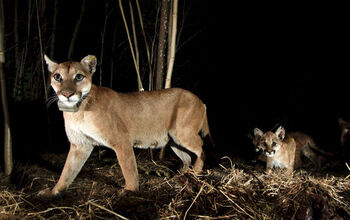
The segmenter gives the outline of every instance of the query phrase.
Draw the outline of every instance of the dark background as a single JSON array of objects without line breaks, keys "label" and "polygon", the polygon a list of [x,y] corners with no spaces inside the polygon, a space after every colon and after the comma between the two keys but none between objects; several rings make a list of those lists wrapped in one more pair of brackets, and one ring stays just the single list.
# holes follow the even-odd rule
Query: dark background
[{"label": "dark background", "polygon": [[[340,129],[338,125],[338,117],[350,119],[348,103],[349,97],[348,64],[349,58],[348,25],[342,5],[270,4],[254,3],[240,4],[224,2],[212,2],[205,0],[179,1],[180,12],[186,15],[179,44],[181,48],[177,51],[173,77],[173,87],[182,87],[195,93],[206,103],[211,131],[218,152],[227,155],[245,155],[253,149],[248,136],[256,126],[265,131],[280,125],[285,126],[287,131],[296,130],[310,134],[321,147],[336,151],[339,146]],[[44,99],[18,102],[9,96],[11,121],[15,158],[30,158],[30,154],[48,151],[68,151],[69,145],[65,137],[62,116],[55,104],[48,107],[48,118]],[[117,3],[111,3],[112,14],[108,23],[105,46],[104,63],[99,65],[95,74],[95,83],[98,83],[100,66],[106,75],[102,85],[109,86],[109,65],[112,60],[116,61],[116,65],[113,89],[119,92],[137,91],[136,76]],[[87,10],[82,22],[73,58],[78,61],[88,54],[95,54],[99,59],[101,48],[101,33],[105,12],[105,2],[89,0],[87,4]],[[56,44],[53,60],[60,62],[66,61],[69,44],[75,24],[80,12],[81,1],[66,1],[60,1],[57,21]],[[144,1],[145,20],[153,28],[158,1]],[[7,9],[6,14],[7,48],[13,47],[11,29],[12,1],[4,1]],[[8,89],[10,94],[13,63],[7,65]],[[47,10],[43,16],[49,30],[53,11]],[[116,26],[118,47],[115,51],[111,51],[111,44]],[[143,62],[143,80],[146,88],[148,68]],[[13,59],[13,50],[7,49],[7,61]],[[50,38],[46,35],[44,43],[48,44]],[[148,31],[150,37],[154,32],[151,27]],[[128,1],[124,1],[124,6],[126,11]],[[26,25],[23,19],[22,26]],[[37,41],[34,36],[32,41]]]},{"label": "dark background", "polygon": [[214,129],[218,141],[222,147],[236,152],[249,147],[247,133],[251,133],[255,126],[267,131],[281,124],[286,127],[287,131],[295,130],[304,132],[311,135],[321,147],[335,151],[339,150],[339,134],[338,117],[349,118],[349,86],[348,75],[349,46],[347,38],[345,14],[340,6],[327,5],[285,4],[280,5],[251,4],[247,5],[234,5],[223,10],[219,8],[209,23],[211,28],[209,32],[214,37],[210,44],[211,51],[209,56],[215,59],[209,76],[216,75],[216,86],[213,92],[213,99],[209,99],[209,106],[213,106],[215,112],[212,117]]}]

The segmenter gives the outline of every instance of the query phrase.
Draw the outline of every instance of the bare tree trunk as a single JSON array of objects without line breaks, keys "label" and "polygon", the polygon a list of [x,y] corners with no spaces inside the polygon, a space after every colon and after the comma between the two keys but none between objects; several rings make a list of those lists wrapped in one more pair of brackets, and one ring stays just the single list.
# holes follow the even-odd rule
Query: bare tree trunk
[{"label": "bare tree trunk", "polygon": [[[5,173],[6,175],[10,175],[12,171],[13,167],[12,152],[12,142],[10,126],[9,121],[9,114],[7,100],[6,84],[5,75],[3,69],[3,62],[0,62],[0,71],[1,91],[1,96],[3,109],[4,119],[4,161]],[[0,51],[1,54],[4,51]]]},{"label": "bare tree trunk", "polygon": [[169,16],[168,27],[167,44],[167,67],[169,66],[170,58],[169,60],[170,56],[171,41],[172,33],[172,28],[173,18],[172,14],[173,10],[173,1],[175,0],[170,0]]},{"label": "bare tree trunk", "polygon": [[38,0],[36,0],[36,4],[37,22],[38,27],[39,43],[40,47],[41,63],[42,76],[43,80],[44,88],[45,100],[49,99],[48,98],[48,91],[46,81],[46,79],[44,67],[44,56],[43,51],[42,38],[41,33],[40,18],[39,13]]},{"label": "bare tree trunk", "polygon": [[151,65],[153,70],[152,72],[152,76],[148,76],[150,77],[149,79],[151,83],[150,84],[153,91],[155,88],[155,73],[157,62],[157,46],[157,42],[159,31],[159,22],[160,18],[161,4],[159,4],[159,5],[157,8],[156,18],[154,28],[154,32],[153,37],[150,44],[150,57]]},{"label": "bare tree trunk", "polygon": [[169,4],[169,0],[162,0],[161,3],[161,10],[159,32],[158,45],[157,54],[157,58],[156,75],[155,84],[156,90],[162,89],[164,76],[163,72],[164,66],[165,51],[166,45],[166,35],[168,24]]},{"label": "bare tree trunk", "polygon": [[[114,67],[114,59],[112,59],[111,62],[111,69],[110,74],[111,72],[110,77],[110,83],[109,87],[112,88],[113,88],[113,83]],[[117,28],[117,26],[115,26],[113,38],[112,47],[112,53],[114,52],[116,44]]]},{"label": "bare tree trunk", "polygon": [[80,27],[80,25],[84,15],[86,7],[86,0],[83,0],[81,10],[80,15],[78,19],[73,33],[72,38],[69,49],[68,54],[68,58],[69,60],[73,58],[72,57],[74,50],[75,44],[78,34]]},{"label": "bare tree trunk", "polygon": [[15,50],[15,73],[15,78],[13,90],[14,99],[17,100],[18,100],[22,97],[20,92],[21,90],[21,84],[22,80],[20,76],[20,65],[19,46],[19,39],[18,20],[18,0],[15,0],[14,3],[14,8],[13,27],[13,31]]},{"label": "bare tree trunk", "polygon": [[52,58],[54,57],[55,45],[55,39],[57,19],[57,13],[58,9],[57,8],[58,4],[58,0],[54,0],[53,17],[52,31],[51,35],[50,50],[50,57]]},{"label": "bare tree trunk", "polygon": [[[25,43],[23,50],[22,57],[22,59],[19,66],[20,66],[20,77],[21,87],[23,83],[23,76],[25,73],[26,62],[28,54],[28,45],[30,45],[30,42],[26,40]],[[34,4],[31,3],[33,3],[32,0],[28,0],[28,4],[27,19],[27,39],[30,39],[31,29],[31,21],[33,14]],[[33,98],[32,95],[28,96],[27,95],[32,102]],[[29,91],[27,91],[28,93],[33,94]],[[28,87],[31,88],[31,86]]]},{"label": "bare tree trunk", "polygon": [[169,43],[170,47],[168,47],[168,63],[166,79],[165,88],[170,88],[171,86],[171,81],[174,63],[175,59],[176,46],[176,42],[177,22],[177,18],[178,4],[178,0],[172,0],[172,8],[171,15],[172,13],[171,25],[171,29],[169,25],[169,29],[171,30],[168,31],[172,34],[169,37]]},{"label": "bare tree trunk", "polygon": [[136,64],[139,71],[140,72],[139,58],[139,54],[137,38],[136,32],[135,21],[134,16],[133,9],[132,5],[131,0],[129,0],[129,5],[131,21],[133,34],[133,39],[135,47],[135,52]]},{"label": "bare tree trunk", "polygon": [[[163,70],[164,70],[165,50],[167,42],[167,30],[168,26],[169,6],[169,0],[162,0],[161,9],[160,21],[159,32],[158,45],[157,56],[156,77],[156,83],[155,81],[156,90],[159,90],[163,88],[164,75]],[[159,158],[161,161],[164,157],[165,152],[165,148],[162,148],[160,152]]]},{"label": "bare tree trunk", "polygon": [[18,0],[15,0],[14,3],[14,16],[13,27],[14,35],[15,51],[16,67],[18,67],[20,62],[19,53],[19,38],[18,21]]},{"label": "bare tree trunk", "polygon": [[[10,175],[12,171],[13,167],[12,152],[12,142],[10,126],[9,121],[9,114],[7,101],[6,84],[5,75],[3,69],[3,62],[0,62],[0,73],[1,87],[1,91],[2,97],[1,95],[3,109],[4,119],[4,161],[5,173],[6,175]],[[0,51],[1,54],[4,51]]]},{"label": "bare tree trunk", "polygon": [[5,64],[4,45],[4,14],[3,1],[1,0],[0,5],[0,60],[0,76],[1,94],[1,98],[3,110],[4,118],[4,161],[5,173],[6,175],[10,175],[13,169],[12,146],[12,142],[9,118],[9,115],[7,99],[6,84],[4,71],[3,66],[4,62]]},{"label": "bare tree trunk", "polygon": [[103,67],[104,49],[104,45],[106,29],[109,15],[108,11],[109,1],[110,0],[105,0],[105,16],[103,29],[101,35],[101,45],[100,62],[100,73],[99,71],[100,76],[99,81],[99,85],[102,86],[102,79]]}]

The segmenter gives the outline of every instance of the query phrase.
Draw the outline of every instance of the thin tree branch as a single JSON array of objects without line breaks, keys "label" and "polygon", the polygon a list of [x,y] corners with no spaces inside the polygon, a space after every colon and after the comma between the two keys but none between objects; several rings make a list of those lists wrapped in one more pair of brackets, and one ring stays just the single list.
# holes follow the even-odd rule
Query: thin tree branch
[{"label": "thin tree branch", "polygon": [[82,21],[85,11],[86,7],[86,0],[83,0],[80,14],[79,19],[78,19],[73,33],[72,38],[69,49],[68,54],[68,59],[71,59],[72,57],[75,45],[75,44],[80,27],[80,25]]},{"label": "thin tree branch", "polygon": [[173,5],[172,10],[173,8],[172,15],[172,24],[171,37],[171,41],[170,48],[167,49],[171,51],[170,52],[169,65],[168,66],[166,79],[165,88],[170,88],[171,86],[171,81],[173,70],[174,63],[175,59],[176,45],[176,41],[177,23],[177,18],[178,4],[178,0],[173,0]]},{"label": "thin tree branch", "polygon": [[135,47],[135,54],[137,67],[139,72],[140,72],[139,58],[139,54],[137,38],[136,31],[134,15],[133,10],[132,3],[131,5],[131,0],[129,0],[129,5],[131,20],[133,34],[133,38]]},{"label": "thin tree branch", "polygon": [[153,72],[152,68],[151,59],[150,51],[148,43],[145,32],[144,27],[144,25],[141,10],[138,0],[136,0],[137,9],[139,18],[140,26],[141,26],[142,34],[144,39],[146,50],[147,55],[147,59],[149,67],[149,91],[151,91],[153,87]]},{"label": "thin tree branch", "polygon": [[46,82],[46,80],[44,68],[44,57],[42,41],[41,30],[40,24],[39,11],[38,4],[38,0],[36,0],[36,9],[37,19],[38,31],[39,39],[40,49],[41,63],[42,75],[44,88],[45,96],[45,100],[49,99],[48,98],[48,92]]},{"label": "thin tree branch", "polygon": [[142,82],[140,76],[139,69],[137,68],[137,64],[135,56],[134,51],[132,44],[130,35],[127,24],[125,17],[125,16],[121,0],[119,0],[119,4],[123,20],[127,35],[130,48],[136,71],[137,75],[138,87],[139,91],[144,91],[144,89],[142,85]]},{"label": "thin tree branch", "polygon": [[54,57],[55,45],[55,38],[57,23],[58,5],[58,0],[54,0],[53,17],[53,19],[52,24],[53,24],[51,36],[50,49],[50,56],[51,58]]}]

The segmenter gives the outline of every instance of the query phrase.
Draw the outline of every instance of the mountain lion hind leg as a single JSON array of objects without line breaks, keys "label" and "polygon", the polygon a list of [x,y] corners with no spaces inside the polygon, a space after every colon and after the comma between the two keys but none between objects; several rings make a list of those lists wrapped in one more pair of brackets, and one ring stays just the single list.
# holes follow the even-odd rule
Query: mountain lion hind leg
[{"label": "mountain lion hind leg", "polygon": [[[198,102],[196,104],[201,105],[201,108],[185,109],[179,108],[177,114],[177,119],[175,127],[170,133],[170,135],[177,144],[181,146],[194,153],[197,157],[193,167],[196,173],[200,173],[203,169],[205,156],[202,146],[203,146],[203,142],[202,138],[199,133],[204,137],[209,134],[209,129],[206,114],[206,106]],[[197,117],[202,117],[201,120],[192,120]],[[187,156],[184,157],[185,161],[180,157],[183,161],[185,166]],[[200,109],[200,112],[197,110]]]}]

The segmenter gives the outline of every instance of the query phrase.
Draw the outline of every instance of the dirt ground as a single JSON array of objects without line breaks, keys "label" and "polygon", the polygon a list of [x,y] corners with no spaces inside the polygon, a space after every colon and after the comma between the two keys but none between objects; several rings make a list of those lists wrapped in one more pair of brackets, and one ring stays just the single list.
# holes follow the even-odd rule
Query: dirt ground
[{"label": "dirt ground", "polygon": [[154,162],[150,160],[149,151],[145,150],[136,152],[140,179],[140,191],[136,193],[119,194],[124,182],[117,160],[110,152],[104,153],[97,148],[91,156],[76,179],[63,196],[51,201],[44,201],[36,197],[37,192],[48,187],[53,187],[58,179],[66,158],[66,153],[47,153],[41,156],[40,161],[20,162],[16,164],[14,175],[9,179],[0,174],[0,219],[308,219],[350,219],[350,180],[345,178],[350,174],[344,163],[327,163],[318,172],[311,172],[306,169],[296,170],[293,177],[286,176],[283,171],[278,170],[266,174],[263,164],[256,164],[242,160],[228,157],[222,158],[218,166],[205,169],[202,175],[196,177],[191,171],[179,173],[178,168],[182,167],[179,160],[169,153],[166,160]]}]

